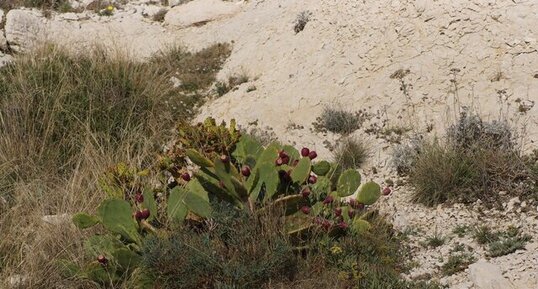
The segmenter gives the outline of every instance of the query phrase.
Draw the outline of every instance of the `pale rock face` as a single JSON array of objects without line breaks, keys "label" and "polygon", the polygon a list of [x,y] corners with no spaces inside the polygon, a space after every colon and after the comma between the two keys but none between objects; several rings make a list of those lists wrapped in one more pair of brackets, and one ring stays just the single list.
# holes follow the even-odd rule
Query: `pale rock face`
[{"label": "pale rock face", "polygon": [[516,289],[510,281],[503,277],[501,269],[497,266],[484,260],[480,260],[480,261],[476,263],[469,266],[469,272],[470,278],[474,284],[476,289]]},{"label": "pale rock face", "polygon": [[41,17],[41,13],[36,11],[14,9],[9,11],[6,16],[5,34],[8,43],[13,51],[17,52],[21,52],[30,47],[43,36],[43,26],[46,21]]},{"label": "pale rock face", "polygon": [[239,4],[228,2],[224,2],[220,0],[195,0],[179,6],[172,8],[165,17],[165,24],[166,24],[178,27],[188,27],[193,25],[205,23],[226,17],[235,14],[241,10]]}]

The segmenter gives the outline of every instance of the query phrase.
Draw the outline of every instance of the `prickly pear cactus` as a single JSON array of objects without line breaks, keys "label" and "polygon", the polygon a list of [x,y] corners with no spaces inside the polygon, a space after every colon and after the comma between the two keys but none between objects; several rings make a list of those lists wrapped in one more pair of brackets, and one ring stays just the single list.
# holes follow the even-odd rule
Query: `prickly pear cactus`
[{"label": "prickly pear cactus", "polygon": [[204,122],[193,125],[187,122],[181,122],[177,129],[178,135],[177,139],[165,153],[160,158],[160,168],[168,171],[177,178],[183,172],[182,170],[187,164],[187,156],[193,161],[195,160],[186,152],[189,150],[195,150],[201,156],[207,159],[211,159],[222,154],[229,154],[235,150],[236,143],[238,142],[241,135],[233,119],[227,127],[225,121],[218,125],[213,118],[207,118]]}]

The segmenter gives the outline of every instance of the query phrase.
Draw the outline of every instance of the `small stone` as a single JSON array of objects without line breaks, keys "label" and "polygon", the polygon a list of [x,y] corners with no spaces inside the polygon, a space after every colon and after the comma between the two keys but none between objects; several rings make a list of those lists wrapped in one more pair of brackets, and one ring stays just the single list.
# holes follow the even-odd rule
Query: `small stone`
[{"label": "small stone", "polygon": [[8,282],[7,282],[9,286],[8,288],[21,288],[25,286],[28,280],[28,278],[26,275],[14,274],[16,275],[12,275],[8,278]]},{"label": "small stone", "polygon": [[54,225],[61,225],[67,223],[69,223],[71,219],[70,216],[70,215],[63,213],[65,214],[55,215],[46,215],[42,217],[42,221],[49,224]]}]

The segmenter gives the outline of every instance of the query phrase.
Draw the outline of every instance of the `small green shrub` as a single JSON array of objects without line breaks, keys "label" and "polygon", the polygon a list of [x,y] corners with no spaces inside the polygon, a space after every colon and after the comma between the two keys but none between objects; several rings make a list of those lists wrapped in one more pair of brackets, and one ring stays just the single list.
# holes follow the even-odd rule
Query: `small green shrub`
[{"label": "small green shrub", "polygon": [[332,132],[346,135],[351,133],[360,128],[364,120],[361,113],[351,112],[338,107],[330,107],[326,106],[323,110],[320,116],[319,116],[314,124],[314,128],[319,131],[328,131]]},{"label": "small green shrub", "polygon": [[458,225],[453,229],[452,233],[457,235],[459,238],[464,237],[467,232],[468,232],[469,228],[469,226],[467,225]]},{"label": "small green shrub", "polygon": [[464,252],[462,253],[458,253],[450,255],[447,261],[441,267],[442,273],[446,276],[455,274],[464,270],[471,264],[475,262],[476,260],[470,253]]},{"label": "small green shrub", "polygon": [[488,255],[491,257],[496,257],[505,255],[510,254],[518,250],[524,249],[527,242],[531,240],[530,236],[525,234],[521,234],[518,228],[514,227],[509,227],[507,230],[494,232],[490,228],[486,226],[482,226],[476,230],[474,237],[479,244],[488,246]]},{"label": "small green shrub", "polygon": [[234,90],[240,85],[249,81],[249,76],[244,73],[240,73],[242,74],[238,74],[230,76],[227,83],[220,81],[215,84],[215,91],[219,97],[224,95],[230,91]]},{"label": "small green shrub", "polygon": [[493,232],[488,226],[481,226],[475,230],[474,236],[473,236],[477,243],[482,245],[494,242],[498,240],[499,238],[498,234]]},{"label": "small green shrub", "polygon": [[425,245],[432,248],[436,248],[445,244],[446,238],[436,233],[436,234],[426,239]]}]

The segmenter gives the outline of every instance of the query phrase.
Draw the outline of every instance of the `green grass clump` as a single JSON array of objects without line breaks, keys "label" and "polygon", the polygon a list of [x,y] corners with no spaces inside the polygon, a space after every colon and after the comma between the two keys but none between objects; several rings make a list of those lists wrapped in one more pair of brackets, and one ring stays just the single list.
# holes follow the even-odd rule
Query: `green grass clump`
[{"label": "green grass clump", "polygon": [[461,253],[457,253],[449,256],[448,260],[441,267],[441,272],[446,276],[455,274],[464,270],[471,264],[475,262],[476,260],[472,255],[466,252]]},{"label": "green grass clump", "polygon": [[370,151],[366,144],[361,140],[357,138],[349,138],[349,137],[342,140],[337,148],[333,152],[333,157],[335,162],[339,165],[341,170],[352,169],[357,169],[361,167],[366,161],[370,155]]},{"label": "green grass clump", "polygon": [[503,197],[496,192],[503,191],[510,192],[510,196],[531,195],[538,178],[529,168],[515,143],[513,129],[504,120],[483,121],[476,115],[464,111],[456,123],[449,127],[445,140],[424,141],[418,147],[405,154],[408,150],[395,150],[395,163],[400,172],[408,174],[410,183],[415,187],[414,200],[428,206],[432,206],[446,202],[453,203],[457,202],[470,203],[480,200],[489,207],[500,205]]},{"label": "green grass clump", "polygon": [[510,254],[518,250],[524,250],[527,242],[532,239],[529,235],[521,233],[517,227],[510,227],[504,231],[492,231],[489,227],[483,226],[476,230],[474,237],[477,242],[482,245],[487,245],[488,255],[491,257],[496,257]]}]

